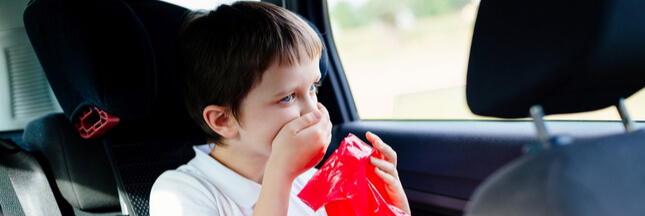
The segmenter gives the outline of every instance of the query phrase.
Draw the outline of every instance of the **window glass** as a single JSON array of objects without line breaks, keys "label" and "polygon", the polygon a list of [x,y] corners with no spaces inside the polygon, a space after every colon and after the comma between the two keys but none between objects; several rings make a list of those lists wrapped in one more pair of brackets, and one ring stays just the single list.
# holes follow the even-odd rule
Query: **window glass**
[{"label": "window glass", "polygon": [[[354,98],[360,119],[489,119],[472,114],[467,105],[465,95],[466,73],[470,46],[479,0],[328,0],[330,16],[335,43]],[[619,117],[615,108],[611,107],[600,111],[579,114],[550,116],[546,119],[605,120],[617,120]],[[641,92],[627,100],[627,107],[634,119],[645,119],[645,109],[634,109],[645,106],[645,93]]]},{"label": "window glass", "polygon": [[231,4],[240,0],[163,0],[163,1],[171,3],[182,6],[189,9],[196,10],[200,9],[204,9],[208,10],[213,9],[222,4]]},{"label": "window glass", "polygon": [[470,119],[475,117],[467,107],[465,97],[466,67],[478,1],[468,0],[358,0],[354,1],[342,0],[329,0],[329,6],[334,39],[361,119]]}]

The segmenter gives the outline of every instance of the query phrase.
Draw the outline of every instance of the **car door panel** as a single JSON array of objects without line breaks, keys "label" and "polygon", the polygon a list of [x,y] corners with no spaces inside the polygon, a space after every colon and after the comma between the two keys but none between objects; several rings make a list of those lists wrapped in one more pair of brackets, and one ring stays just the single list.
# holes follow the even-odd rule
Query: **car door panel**
[{"label": "car door panel", "polygon": [[[398,172],[412,206],[415,215],[430,215],[423,213],[418,213],[424,208],[435,207],[455,211],[438,215],[459,215],[465,206],[469,198],[476,188],[483,180],[497,169],[522,155],[522,147],[538,143],[533,122],[529,121],[356,121],[335,125],[332,142],[329,152],[337,148],[341,140],[351,132],[365,141],[365,132],[370,131],[376,133],[398,153]],[[565,135],[574,139],[584,139],[609,134],[623,132],[622,126],[617,122],[546,122],[550,133],[557,135]],[[434,215],[438,213],[433,210]]]}]

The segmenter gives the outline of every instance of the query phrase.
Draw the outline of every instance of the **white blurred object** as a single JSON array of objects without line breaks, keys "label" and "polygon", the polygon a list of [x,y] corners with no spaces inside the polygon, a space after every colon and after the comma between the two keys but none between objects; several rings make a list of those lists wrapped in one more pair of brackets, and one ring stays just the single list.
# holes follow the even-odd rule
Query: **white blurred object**
[{"label": "white blurred object", "polygon": [[163,0],[163,1],[175,4],[193,10],[199,10],[201,9],[210,10],[214,9],[220,5],[225,4],[230,4],[228,5],[241,0]]},{"label": "white blurred object", "polygon": [[478,0],[471,0],[471,2],[465,5],[461,10],[461,16],[464,21],[473,22],[475,20],[479,5],[480,1]]},{"label": "white blurred object", "polygon": [[395,16],[395,23],[397,27],[403,30],[409,30],[413,29],[416,22],[416,18],[413,12],[410,8],[405,7],[398,11]]}]

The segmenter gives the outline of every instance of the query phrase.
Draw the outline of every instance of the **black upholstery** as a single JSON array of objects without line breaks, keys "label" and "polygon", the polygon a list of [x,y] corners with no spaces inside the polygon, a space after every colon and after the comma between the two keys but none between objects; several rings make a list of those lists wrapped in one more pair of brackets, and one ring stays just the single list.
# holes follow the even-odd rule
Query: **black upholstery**
[{"label": "black upholstery", "polygon": [[298,15],[299,17],[309,24],[310,27],[317,33],[321,40],[322,44],[321,56],[319,62],[319,69],[321,73],[320,83],[321,82],[322,83],[324,79],[325,79],[328,72],[329,62],[328,51],[323,40],[323,39],[322,35],[317,27],[310,21],[304,17],[300,15]]},{"label": "black upholstery", "polygon": [[148,35],[138,18],[122,0],[83,1],[79,0],[32,0],[24,12],[24,22],[28,35],[49,82],[65,114],[71,119],[75,113],[85,105],[101,107],[105,111],[125,119],[139,118],[147,114],[156,96],[155,59]]},{"label": "black upholstery", "polygon": [[22,148],[37,150],[42,153],[51,168],[58,189],[62,196],[73,208],[85,211],[100,212],[109,212],[120,211],[119,202],[115,180],[103,146],[100,140],[91,139],[87,140],[81,138],[75,128],[63,114],[59,113],[44,116],[29,123],[25,129],[24,142],[27,146]]},{"label": "black upholstery", "polygon": [[475,114],[507,118],[528,117],[530,105],[541,104],[546,114],[568,113],[594,110],[616,104],[619,97],[628,97],[643,87],[645,83],[645,44],[645,17],[642,12],[645,7],[645,1],[637,0],[603,0],[585,1],[581,0],[565,1],[556,0],[534,1],[486,0],[481,2],[473,36],[468,71],[466,95],[469,107]]},{"label": "black upholstery", "polygon": [[[529,116],[529,107],[539,103],[547,114],[580,112],[598,109],[617,104],[620,98],[629,96],[645,86],[645,36],[645,0],[545,1],[486,0],[481,2],[474,33],[468,72],[467,93],[468,104],[474,113],[482,115],[511,118]],[[645,131],[640,131],[583,140],[575,140],[570,144],[528,154],[502,167],[477,188],[466,210],[467,215],[492,215],[496,216],[517,215],[587,216],[592,215],[645,215],[645,207],[641,204],[645,197],[645,169],[641,168],[645,160]]]},{"label": "black upholstery", "polygon": [[645,131],[638,131],[633,133],[616,135],[577,143],[550,151],[545,151],[524,157],[503,168],[488,178],[486,182],[480,186],[479,191],[472,198],[473,202],[469,208],[470,215],[484,215],[507,216],[515,215],[532,216],[564,216],[623,215],[645,215],[645,205],[642,204],[645,199],[645,170],[642,166],[645,162],[645,146],[643,142],[645,138]]},{"label": "black upholstery", "polygon": [[174,5],[158,1],[133,1],[128,4],[140,19],[149,35],[157,66],[157,97],[148,115],[141,119],[123,124],[114,128],[104,139],[121,190],[126,196],[124,197],[131,215],[148,215],[148,203],[151,187],[158,176],[166,170],[175,168],[191,159],[194,155],[192,145],[205,143],[205,137],[203,133],[189,116],[184,105],[182,92],[179,88],[180,75],[176,70],[174,62],[174,49],[175,37],[188,11],[187,9]]},{"label": "black upholstery", "polygon": [[[159,1],[92,0],[88,1],[64,0],[33,0],[24,13],[27,32],[57,98],[60,102],[68,120],[62,122],[59,116],[45,117],[31,123],[24,135],[29,148],[43,152],[52,163],[52,168],[61,192],[69,203],[77,209],[91,211],[118,208],[118,201],[115,197],[117,187],[125,195],[124,200],[131,215],[148,215],[148,195],[154,180],[165,170],[175,168],[192,158],[192,144],[206,143],[204,134],[188,115],[183,104],[173,53],[175,37],[188,9]],[[94,140],[81,140],[76,133],[57,133],[59,128],[66,130],[77,111],[87,105],[95,106],[121,118],[121,122],[101,138]],[[113,168],[106,169],[102,164],[108,160],[100,156],[107,154]],[[87,183],[90,175],[107,179]],[[90,187],[86,190],[68,190],[80,185]],[[67,173],[58,161],[67,161]],[[84,168],[95,168],[94,172],[85,172]],[[59,140],[65,144],[50,140]],[[94,151],[82,150],[90,148]],[[107,191],[107,195],[99,193]]]}]

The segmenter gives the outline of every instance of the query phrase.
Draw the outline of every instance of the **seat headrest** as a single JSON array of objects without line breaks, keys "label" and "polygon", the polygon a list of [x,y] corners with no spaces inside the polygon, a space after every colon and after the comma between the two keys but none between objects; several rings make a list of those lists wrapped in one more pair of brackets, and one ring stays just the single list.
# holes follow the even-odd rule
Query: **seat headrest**
[{"label": "seat headrest", "polygon": [[319,61],[319,68],[321,73],[321,77],[320,81],[322,82],[325,78],[328,72],[329,60],[328,56],[328,52],[324,42],[325,42],[323,37],[319,30],[315,25],[315,24],[304,17],[299,15],[301,19],[302,19],[309,24],[312,29],[316,32],[319,37],[321,41],[323,46],[321,52],[321,57]]},{"label": "seat headrest", "polygon": [[32,0],[24,12],[24,20],[27,33],[50,84],[66,116],[70,119],[85,106],[94,106],[123,119],[137,118],[146,115],[156,96],[156,65],[152,47],[147,33],[137,16],[127,4],[119,0]]},{"label": "seat headrest", "polygon": [[621,97],[628,97],[645,86],[645,14],[645,0],[631,0],[564,1],[556,0],[530,1],[497,0],[487,0],[481,2],[474,31],[469,62],[466,93],[468,104],[473,113],[481,115],[508,118],[528,117],[530,105],[541,104],[546,114],[569,113],[595,110],[616,104]]}]

